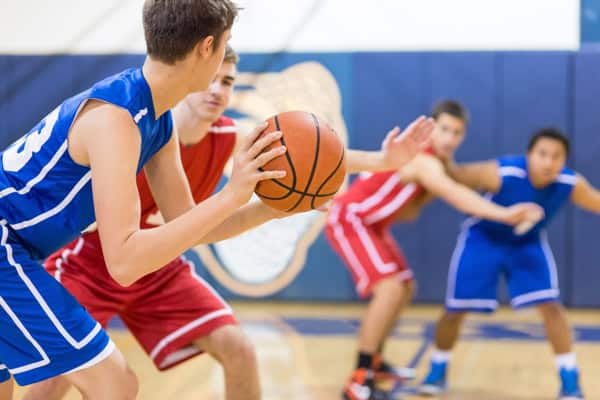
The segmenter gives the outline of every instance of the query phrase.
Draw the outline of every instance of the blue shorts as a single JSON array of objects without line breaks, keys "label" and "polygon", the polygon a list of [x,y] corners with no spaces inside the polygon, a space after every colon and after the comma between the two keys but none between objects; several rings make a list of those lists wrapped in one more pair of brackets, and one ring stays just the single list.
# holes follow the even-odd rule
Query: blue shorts
[{"label": "blue shorts", "polygon": [[0,382],[7,380],[11,374],[20,385],[26,385],[58,375],[89,367],[103,360],[111,354],[114,349],[114,344],[102,328],[72,296],[38,263],[32,260],[26,249],[15,240],[4,225],[0,225],[1,232],[0,247]]},{"label": "blue shorts", "polygon": [[446,300],[446,308],[450,311],[466,311],[493,312],[498,307],[497,290],[500,276],[504,276],[508,285],[512,307],[518,308],[546,302],[559,300],[559,291],[555,261],[544,233],[538,240],[521,243],[508,243],[495,240],[478,230],[472,228],[463,231],[459,237],[451,262],[449,273]]}]

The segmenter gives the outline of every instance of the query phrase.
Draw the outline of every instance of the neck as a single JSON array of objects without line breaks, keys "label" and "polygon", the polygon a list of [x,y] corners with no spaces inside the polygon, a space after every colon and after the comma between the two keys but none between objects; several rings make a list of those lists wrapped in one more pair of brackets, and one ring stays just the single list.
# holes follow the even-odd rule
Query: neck
[{"label": "neck", "polygon": [[152,96],[155,113],[155,117],[157,118],[168,110],[172,108],[184,98],[190,91],[187,84],[186,74],[181,70],[181,66],[174,65],[172,66],[153,60],[147,57],[142,68],[143,74],[150,88]]},{"label": "neck", "polygon": [[533,187],[537,189],[542,189],[552,183],[544,179],[531,175],[530,174],[529,179]]},{"label": "neck", "polygon": [[212,121],[199,118],[197,114],[191,109],[187,103],[184,101],[178,104],[172,111],[177,130],[179,142],[184,145],[192,145],[201,141],[206,135],[212,123]]}]

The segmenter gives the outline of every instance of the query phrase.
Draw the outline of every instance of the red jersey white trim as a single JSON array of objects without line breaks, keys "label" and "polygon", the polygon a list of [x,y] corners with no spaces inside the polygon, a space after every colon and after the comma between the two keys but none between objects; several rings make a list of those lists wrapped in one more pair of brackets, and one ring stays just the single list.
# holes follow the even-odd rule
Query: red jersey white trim
[{"label": "red jersey white trim", "polygon": [[366,225],[379,224],[386,225],[393,222],[395,215],[418,194],[424,191],[422,187],[415,183],[403,183],[397,173],[393,171],[374,173],[367,177],[356,180],[350,187],[347,192],[335,199],[335,204],[342,206],[346,206],[344,212],[346,219],[351,220],[350,215],[357,217]]},{"label": "red jersey white trim", "polygon": [[221,134],[225,133],[226,134],[233,134],[237,133],[237,128],[234,124],[230,126],[211,126],[208,130],[209,133]]},{"label": "red jersey white trim", "polygon": [[407,203],[410,198],[418,192],[419,188],[416,184],[411,183],[403,187],[394,199],[365,218],[365,223],[372,224],[388,217],[395,212],[403,207]]},{"label": "red jersey white trim", "polygon": [[[348,207],[349,211],[357,213],[361,213],[366,212],[371,209],[377,206],[388,194],[392,192],[401,179],[395,174],[394,174],[389,177],[381,187],[374,193],[370,196],[363,200],[359,202],[355,202],[351,203]],[[366,179],[366,180],[371,179],[375,174]],[[350,192],[353,186],[347,191]]]}]

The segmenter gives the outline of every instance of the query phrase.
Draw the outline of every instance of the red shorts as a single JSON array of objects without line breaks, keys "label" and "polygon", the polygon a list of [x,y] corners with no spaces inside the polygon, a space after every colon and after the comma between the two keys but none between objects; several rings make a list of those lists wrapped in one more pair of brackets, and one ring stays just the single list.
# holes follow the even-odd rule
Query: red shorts
[{"label": "red shorts", "polygon": [[395,276],[403,282],[413,280],[413,274],[402,251],[386,227],[365,224],[361,219],[352,213],[347,211],[345,206],[334,204],[329,213],[325,230],[327,238],[335,251],[340,256],[351,273],[354,280],[358,294],[362,297],[368,297],[374,285],[384,278]]},{"label": "red shorts", "polygon": [[105,265],[97,233],[83,235],[76,243],[66,248],[59,254],[54,254],[46,260],[45,266],[48,272],[54,275],[77,299],[104,328],[114,316],[118,315],[151,358],[159,370],[165,370],[196,355],[201,354],[202,350],[192,344],[196,340],[207,335],[219,327],[237,323],[231,309],[219,295],[201,278],[195,274],[193,265],[182,257],[177,258],[161,269],[142,278],[129,287],[122,287],[111,278]]}]

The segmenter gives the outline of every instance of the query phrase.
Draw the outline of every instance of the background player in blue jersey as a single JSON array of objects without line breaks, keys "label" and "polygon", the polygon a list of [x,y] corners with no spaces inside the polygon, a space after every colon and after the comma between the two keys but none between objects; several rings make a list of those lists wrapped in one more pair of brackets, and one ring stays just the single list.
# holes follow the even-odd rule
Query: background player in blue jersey
[{"label": "background player in blue jersey", "polygon": [[505,206],[524,201],[535,202],[544,208],[545,216],[525,234],[518,235],[509,227],[485,220],[469,219],[465,223],[451,261],[447,287],[446,310],[436,325],[435,343],[436,347],[431,356],[431,370],[420,388],[422,394],[438,394],[446,388],[446,372],[451,350],[457,340],[462,322],[468,311],[483,312],[493,312],[498,306],[496,290],[500,276],[505,276],[511,297],[511,305],[515,308],[534,306],[538,309],[543,319],[546,333],[556,355],[556,361],[561,381],[560,399],[583,399],[579,385],[576,358],[572,348],[572,333],[566,314],[559,302],[559,291],[555,262],[546,237],[545,227],[560,208],[570,201],[586,210],[600,214],[600,192],[591,186],[585,178],[565,166],[569,148],[569,141],[558,129],[547,128],[536,132],[529,141],[527,155],[502,157],[494,161],[469,163],[451,167],[453,178],[466,185],[486,191],[492,201]]},{"label": "background player in blue jersey", "polygon": [[[130,285],[141,277],[160,268],[192,246],[232,235],[258,223],[280,215],[259,202],[246,205],[258,180],[283,177],[284,171],[260,171],[262,165],[286,151],[282,146],[263,153],[264,148],[282,135],[276,132],[256,140],[266,125],[261,125],[241,141],[230,180],[223,190],[195,206],[181,164],[169,109],[191,92],[206,90],[221,63],[237,9],[229,0],[162,1],[146,0],[143,15],[148,56],[142,68],[130,69],[99,82],[90,89],[66,100],[22,138],[3,152],[0,173],[0,383],[0,399],[11,398],[11,374],[22,386],[62,374],[88,399],[131,399],[137,395],[137,382],[122,356],[99,325],[54,278],[46,273],[38,261],[76,237],[88,226],[96,221],[107,267],[112,277],[122,285]],[[416,154],[433,129],[432,121],[420,117],[399,137],[399,129],[391,132],[382,152],[348,152],[349,171],[397,168]],[[140,229],[140,207],[135,177],[142,167],[166,223],[153,229]]]}]

